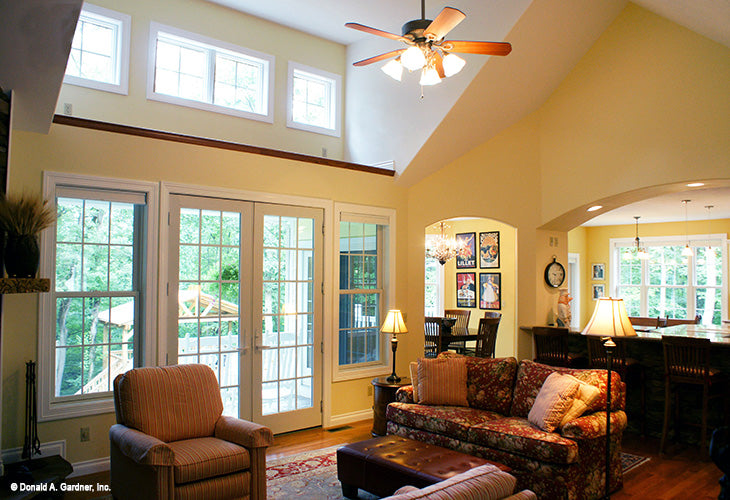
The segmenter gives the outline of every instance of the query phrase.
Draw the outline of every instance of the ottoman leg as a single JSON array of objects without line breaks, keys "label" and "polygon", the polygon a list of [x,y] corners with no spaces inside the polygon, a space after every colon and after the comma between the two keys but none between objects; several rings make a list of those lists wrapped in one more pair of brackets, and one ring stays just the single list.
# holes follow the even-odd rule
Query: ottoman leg
[{"label": "ottoman leg", "polygon": [[341,483],[342,490],[343,494],[346,498],[357,498],[358,496],[358,488],[355,486],[349,484]]}]

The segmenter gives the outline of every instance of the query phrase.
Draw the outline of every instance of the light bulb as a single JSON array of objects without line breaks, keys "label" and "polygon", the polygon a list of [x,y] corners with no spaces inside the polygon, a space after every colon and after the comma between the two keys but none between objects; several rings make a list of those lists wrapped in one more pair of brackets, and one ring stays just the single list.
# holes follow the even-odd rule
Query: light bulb
[{"label": "light bulb", "polygon": [[681,255],[685,257],[689,257],[693,256],[693,252],[688,243],[682,251]]},{"label": "light bulb", "polygon": [[426,63],[426,58],[423,52],[419,47],[415,46],[410,46],[401,56],[401,63],[404,67],[410,71],[414,71],[422,68]]},{"label": "light bulb", "polygon": [[419,84],[423,86],[434,85],[440,83],[441,79],[439,76],[437,71],[432,67],[428,67],[423,69]]},{"label": "light bulb", "polygon": [[647,260],[649,257],[649,255],[645,248],[641,247],[638,250],[637,255],[640,260]]},{"label": "light bulb", "polygon": [[402,77],[403,68],[402,64],[396,59],[392,59],[381,68],[383,72],[392,78],[400,82]]},{"label": "light bulb", "polygon": [[444,73],[446,77],[450,77],[460,72],[467,62],[462,58],[454,54],[450,53],[443,58],[443,63]]}]

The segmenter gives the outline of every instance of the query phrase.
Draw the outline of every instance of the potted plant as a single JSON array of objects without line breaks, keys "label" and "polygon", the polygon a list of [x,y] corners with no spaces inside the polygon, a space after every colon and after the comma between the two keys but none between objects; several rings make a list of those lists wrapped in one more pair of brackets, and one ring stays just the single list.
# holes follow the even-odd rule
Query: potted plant
[{"label": "potted plant", "polygon": [[38,236],[42,230],[52,225],[56,219],[56,212],[47,200],[43,200],[40,196],[25,193],[18,196],[8,196],[0,199],[0,228],[5,234],[5,266],[8,276],[14,278],[35,278],[39,266],[40,254]]}]

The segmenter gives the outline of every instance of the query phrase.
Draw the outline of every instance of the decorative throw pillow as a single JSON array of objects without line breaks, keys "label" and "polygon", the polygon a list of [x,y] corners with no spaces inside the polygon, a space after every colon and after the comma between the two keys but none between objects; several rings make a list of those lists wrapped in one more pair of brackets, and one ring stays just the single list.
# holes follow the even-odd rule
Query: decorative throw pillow
[{"label": "decorative throw pillow", "polygon": [[567,423],[581,416],[598,397],[600,393],[599,388],[593,385],[587,383],[571,375],[566,374],[565,377],[570,377],[579,383],[579,388],[575,396],[571,406],[560,422],[559,427],[563,426]]},{"label": "decorative throw pillow", "polygon": [[410,376],[411,380],[413,389],[413,400],[416,404],[419,402],[418,391],[418,361],[413,361],[409,363]]},{"label": "decorative throw pillow", "polygon": [[572,377],[560,374],[556,372],[547,377],[540,390],[528,415],[528,421],[534,425],[548,432],[554,431],[560,423],[563,417],[571,407],[580,384]]},{"label": "decorative throw pillow", "polygon": [[429,359],[423,358],[418,360],[418,392],[420,404],[439,405],[468,406],[466,381],[467,373],[466,358],[443,358]]}]

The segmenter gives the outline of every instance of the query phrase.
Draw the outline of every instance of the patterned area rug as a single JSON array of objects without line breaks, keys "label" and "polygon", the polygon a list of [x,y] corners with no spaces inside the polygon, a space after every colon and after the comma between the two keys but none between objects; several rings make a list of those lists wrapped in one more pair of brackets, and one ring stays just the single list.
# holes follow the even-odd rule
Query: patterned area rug
[{"label": "patterned area rug", "polygon": [[[298,454],[267,462],[267,484],[268,498],[274,500],[280,500],[296,498],[303,498],[314,500],[344,499],[339,481],[337,480],[336,451],[339,446]],[[649,458],[622,452],[621,457],[623,472],[625,473],[649,461]],[[359,499],[364,500],[374,500],[379,498],[359,489]]]}]

